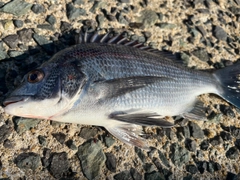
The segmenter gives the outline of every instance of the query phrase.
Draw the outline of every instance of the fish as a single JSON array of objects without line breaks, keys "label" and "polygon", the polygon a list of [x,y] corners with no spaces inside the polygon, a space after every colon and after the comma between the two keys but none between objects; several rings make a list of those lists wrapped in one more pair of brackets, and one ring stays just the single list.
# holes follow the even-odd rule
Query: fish
[{"label": "fish", "polygon": [[199,120],[206,120],[206,115],[203,103],[198,100],[198,96],[202,94],[212,93],[221,97],[234,106],[240,108],[240,64],[238,63],[221,69],[209,71],[192,69],[182,64],[177,56],[168,52],[156,50],[135,41],[128,40],[124,35],[120,34],[113,36],[109,33],[105,34],[93,33],[80,33],[77,44],[67,48],[57,53],[49,60],[37,68],[32,70],[25,75],[19,87],[15,89],[3,103],[5,113],[12,115],[30,118],[38,118],[63,122],[89,125],[102,126],[114,136],[125,143],[147,150],[149,150],[146,140],[142,137],[143,133],[142,126],[159,126],[165,128],[170,128],[175,125],[165,118],[178,115],[185,118]]}]

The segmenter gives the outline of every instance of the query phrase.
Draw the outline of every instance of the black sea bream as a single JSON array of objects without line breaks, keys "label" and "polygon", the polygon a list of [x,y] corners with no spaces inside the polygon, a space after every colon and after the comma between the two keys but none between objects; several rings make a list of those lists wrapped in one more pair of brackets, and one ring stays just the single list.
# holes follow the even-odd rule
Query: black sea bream
[{"label": "black sea bream", "polygon": [[85,43],[81,43],[63,50],[54,55],[49,61],[24,76],[22,83],[4,102],[6,113],[18,116],[36,118],[49,119],[64,122],[102,126],[115,136],[126,143],[147,149],[148,147],[140,136],[142,132],[142,126],[155,126],[170,127],[174,125],[163,118],[166,116],[171,116],[180,115],[187,118],[194,119],[204,119],[205,115],[204,111],[197,99],[198,95],[206,93],[215,93],[234,105],[240,108],[239,92],[240,74],[240,65],[236,64],[213,72],[214,73],[190,69],[174,61],[175,57],[165,52],[151,52],[151,49],[134,42],[128,41],[121,36],[110,38],[108,34],[104,36],[94,34],[89,41],[85,35]]}]

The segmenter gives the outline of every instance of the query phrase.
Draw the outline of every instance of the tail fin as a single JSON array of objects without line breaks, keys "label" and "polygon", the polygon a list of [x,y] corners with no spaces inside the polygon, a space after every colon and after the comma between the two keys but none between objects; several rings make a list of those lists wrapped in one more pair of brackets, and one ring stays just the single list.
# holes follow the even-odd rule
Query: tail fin
[{"label": "tail fin", "polygon": [[220,69],[214,72],[213,74],[218,80],[220,84],[220,87],[218,88],[223,89],[219,91],[219,95],[223,98],[230,103],[234,105],[238,108],[240,108],[240,64],[239,62],[235,64],[222,69]]}]

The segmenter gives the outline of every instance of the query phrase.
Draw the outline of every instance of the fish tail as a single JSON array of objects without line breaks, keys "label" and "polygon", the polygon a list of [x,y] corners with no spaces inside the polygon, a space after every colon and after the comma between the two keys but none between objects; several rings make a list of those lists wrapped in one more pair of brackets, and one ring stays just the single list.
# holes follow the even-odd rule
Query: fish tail
[{"label": "fish tail", "polygon": [[219,83],[218,94],[224,99],[238,108],[240,108],[240,63],[236,63],[236,64],[218,70],[213,73]]}]

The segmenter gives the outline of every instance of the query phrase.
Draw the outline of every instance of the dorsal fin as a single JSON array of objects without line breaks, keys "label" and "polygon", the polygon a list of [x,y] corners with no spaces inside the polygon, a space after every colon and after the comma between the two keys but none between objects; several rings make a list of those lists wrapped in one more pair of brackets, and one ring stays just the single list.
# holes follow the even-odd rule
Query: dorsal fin
[{"label": "dorsal fin", "polygon": [[111,31],[105,34],[99,34],[99,31],[88,32],[88,31],[82,32],[84,31],[81,31],[77,34],[76,39],[76,44],[87,43],[100,43],[115,44],[119,45],[130,46],[136,48],[156,54],[160,55],[160,56],[170,60],[174,61],[178,63],[183,63],[178,53],[173,54],[172,52],[166,51],[161,51],[157,49],[153,49],[152,47],[146,46],[142,43],[141,43],[136,40],[129,40],[126,36],[126,32],[118,33],[118,34],[113,31]]}]

